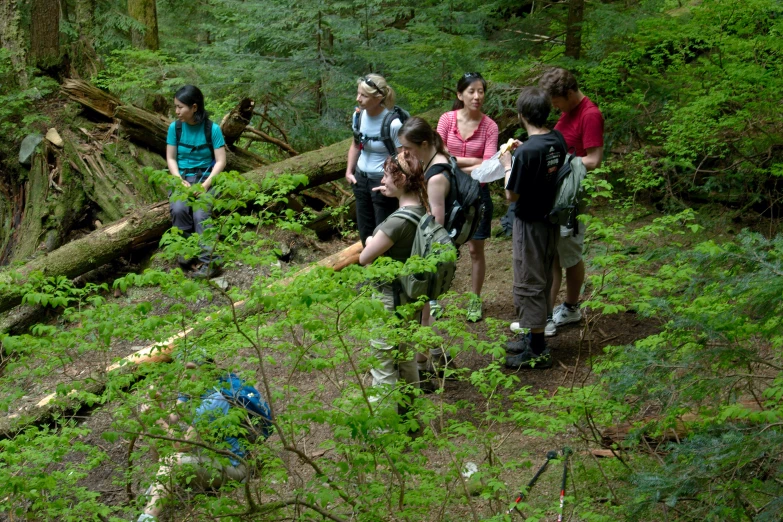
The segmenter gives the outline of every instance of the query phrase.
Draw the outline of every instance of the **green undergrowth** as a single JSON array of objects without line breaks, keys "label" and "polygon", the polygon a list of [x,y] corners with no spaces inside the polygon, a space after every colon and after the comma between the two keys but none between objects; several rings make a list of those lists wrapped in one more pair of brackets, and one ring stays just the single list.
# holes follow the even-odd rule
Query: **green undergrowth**
[{"label": "green undergrowth", "polygon": [[[408,321],[412,310],[390,319],[365,283],[388,280],[405,267],[385,260],[368,267],[350,266],[339,272],[320,267],[294,278],[276,268],[243,287],[221,288],[185,278],[179,270],[151,269],[117,279],[114,288],[146,288],[148,299],[110,300],[106,284],[76,288],[64,279],[34,279],[25,288],[25,302],[53,307],[62,312],[59,321],[34,327],[29,334],[2,338],[7,360],[2,379],[2,411],[11,412],[27,392],[19,386],[62,371],[57,393],[113,412],[111,426],[77,424],[63,415],[49,428],[31,426],[0,442],[0,512],[40,520],[122,520],[140,511],[143,492],[157,470],[150,452],[166,456],[182,433],[167,436],[155,422],[170,412],[179,392],[196,397],[213,387],[217,373],[231,369],[257,385],[275,410],[274,436],[255,444],[247,462],[259,472],[248,485],[176,502],[173,519],[311,519],[320,508],[340,520],[511,520],[505,512],[544,457],[540,448],[572,447],[566,514],[574,520],[779,520],[781,436],[780,295],[783,285],[783,240],[745,231],[728,240],[705,239],[704,230],[714,226],[691,209],[668,215],[655,214],[613,195],[609,183],[597,182],[592,192],[600,203],[588,221],[590,279],[585,306],[591,310],[584,328],[588,334],[604,316],[632,312],[660,326],[656,333],[627,346],[608,347],[603,355],[583,360],[589,371],[543,391],[525,384],[525,375],[502,368],[505,325],[493,321],[486,337],[478,338],[466,328],[460,296],[447,297],[446,316],[437,322],[437,332]],[[302,229],[294,214],[277,214],[277,205],[301,179],[289,176],[257,188],[228,173],[218,181],[224,192],[215,207],[214,225],[201,240],[213,243],[229,267],[268,267],[276,261],[274,246],[263,233],[264,228]],[[400,390],[385,390],[377,402],[365,376],[374,359],[369,342],[379,337],[422,349],[441,346],[459,360],[461,353],[477,353],[495,361],[484,367],[448,371],[471,387],[470,398],[447,399],[442,393],[410,399]],[[195,325],[177,344],[174,362],[86,376],[73,370],[88,360],[111,362],[117,344],[162,341]],[[519,507],[528,520],[550,520],[558,510],[557,487],[562,461],[555,461],[542,483]],[[187,240],[172,231],[164,236],[159,255],[169,260],[198,252],[197,237]],[[245,430],[235,415],[204,430],[205,451],[220,450],[222,437]],[[199,369],[194,380],[182,362],[195,352],[212,356],[221,370]],[[631,424],[626,438],[609,440],[601,432],[619,424]],[[617,456],[598,461],[589,450],[609,446]],[[108,486],[131,494],[118,500],[99,494]],[[470,461],[479,471],[466,481],[461,474]],[[177,407],[184,418],[191,416],[193,401]],[[96,379],[106,385],[101,392],[90,386]]]}]

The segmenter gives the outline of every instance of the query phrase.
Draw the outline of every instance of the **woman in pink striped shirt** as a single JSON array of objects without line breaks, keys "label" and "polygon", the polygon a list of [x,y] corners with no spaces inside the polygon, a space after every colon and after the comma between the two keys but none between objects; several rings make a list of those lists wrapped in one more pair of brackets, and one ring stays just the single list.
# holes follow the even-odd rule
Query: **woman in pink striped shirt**
[{"label": "woman in pink striped shirt", "polygon": [[[457,164],[464,172],[469,173],[498,150],[498,125],[481,111],[483,105],[486,88],[486,82],[480,73],[465,73],[457,83],[457,98],[451,111],[442,115],[439,120],[437,130],[450,154],[456,158]],[[472,290],[475,295],[470,301],[467,316],[468,320],[475,322],[482,318],[483,312],[480,296],[485,276],[486,264],[484,253],[484,241],[490,236],[493,207],[488,185],[482,183],[481,196],[485,206],[485,211],[481,222],[472,240],[468,241],[472,265]]]}]

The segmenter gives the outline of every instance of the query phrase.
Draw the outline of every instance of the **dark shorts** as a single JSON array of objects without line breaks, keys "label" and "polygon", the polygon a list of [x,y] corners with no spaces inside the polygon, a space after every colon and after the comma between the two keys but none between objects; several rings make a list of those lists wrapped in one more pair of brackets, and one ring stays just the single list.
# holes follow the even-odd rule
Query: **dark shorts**
[{"label": "dark shorts", "polygon": [[488,184],[483,184],[480,188],[480,193],[481,199],[484,204],[484,211],[479,225],[472,239],[473,240],[484,240],[489,238],[491,234],[491,224],[494,208]]}]

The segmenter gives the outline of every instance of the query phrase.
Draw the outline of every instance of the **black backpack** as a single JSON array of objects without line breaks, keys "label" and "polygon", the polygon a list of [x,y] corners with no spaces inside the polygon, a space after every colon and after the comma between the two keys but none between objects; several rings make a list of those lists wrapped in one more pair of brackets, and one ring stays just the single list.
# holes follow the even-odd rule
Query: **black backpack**
[{"label": "black backpack", "polygon": [[[191,152],[194,152],[203,148],[209,148],[213,161],[215,161],[214,147],[212,141],[212,122],[207,118],[204,122],[204,132],[206,143],[201,145],[196,146],[188,144],[182,144],[185,146],[191,148]],[[178,154],[182,133],[182,121],[178,120],[175,123],[176,146]]]},{"label": "black backpack", "polygon": [[410,114],[400,107],[395,105],[392,109],[387,112],[381,124],[381,135],[373,137],[363,135],[360,131],[362,117],[365,111],[363,110],[355,112],[353,118],[353,123],[352,127],[354,136],[354,140],[356,144],[361,145],[369,141],[382,141],[386,147],[390,155],[396,154],[396,146],[391,136],[390,127],[392,122],[398,118],[403,125],[410,117]]},{"label": "black backpack", "polygon": [[446,208],[445,223],[444,228],[448,231],[453,243],[457,248],[473,237],[480,223],[484,208],[480,193],[480,183],[467,174],[458,167],[454,158],[450,156],[448,170],[444,170],[443,174],[448,176],[449,182],[449,192],[448,201],[453,201],[451,208]]}]

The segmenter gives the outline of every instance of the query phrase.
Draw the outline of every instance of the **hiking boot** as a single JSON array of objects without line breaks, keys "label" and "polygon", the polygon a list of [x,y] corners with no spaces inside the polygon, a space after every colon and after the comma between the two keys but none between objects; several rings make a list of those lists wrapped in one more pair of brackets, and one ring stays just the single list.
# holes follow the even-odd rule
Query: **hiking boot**
[{"label": "hiking boot", "polygon": [[527,368],[538,369],[545,369],[553,367],[553,363],[550,351],[547,347],[541,355],[535,355],[529,347],[526,350],[515,355],[510,355],[506,357],[506,367],[517,369]]},{"label": "hiking boot", "polygon": [[197,279],[211,279],[221,274],[222,270],[220,266],[213,263],[204,263],[199,269],[192,273],[192,278]]},{"label": "hiking boot", "polygon": [[562,326],[566,324],[581,322],[582,317],[581,311],[578,306],[572,309],[563,303],[554,309],[553,321],[556,326]]},{"label": "hiking boot", "polygon": [[481,298],[479,296],[473,295],[470,299],[467,310],[467,320],[473,322],[477,322],[481,320],[483,315],[483,310]]},{"label": "hiking boot", "polygon": [[557,328],[552,317],[548,317],[544,332],[545,337],[554,337],[557,333]]},{"label": "hiking boot", "polygon": [[506,349],[507,353],[514,355],[523,353],[530,350],[531,335],[530,332],[518,335],[518,339],[515,341],[509,341],[506,345]]}]

